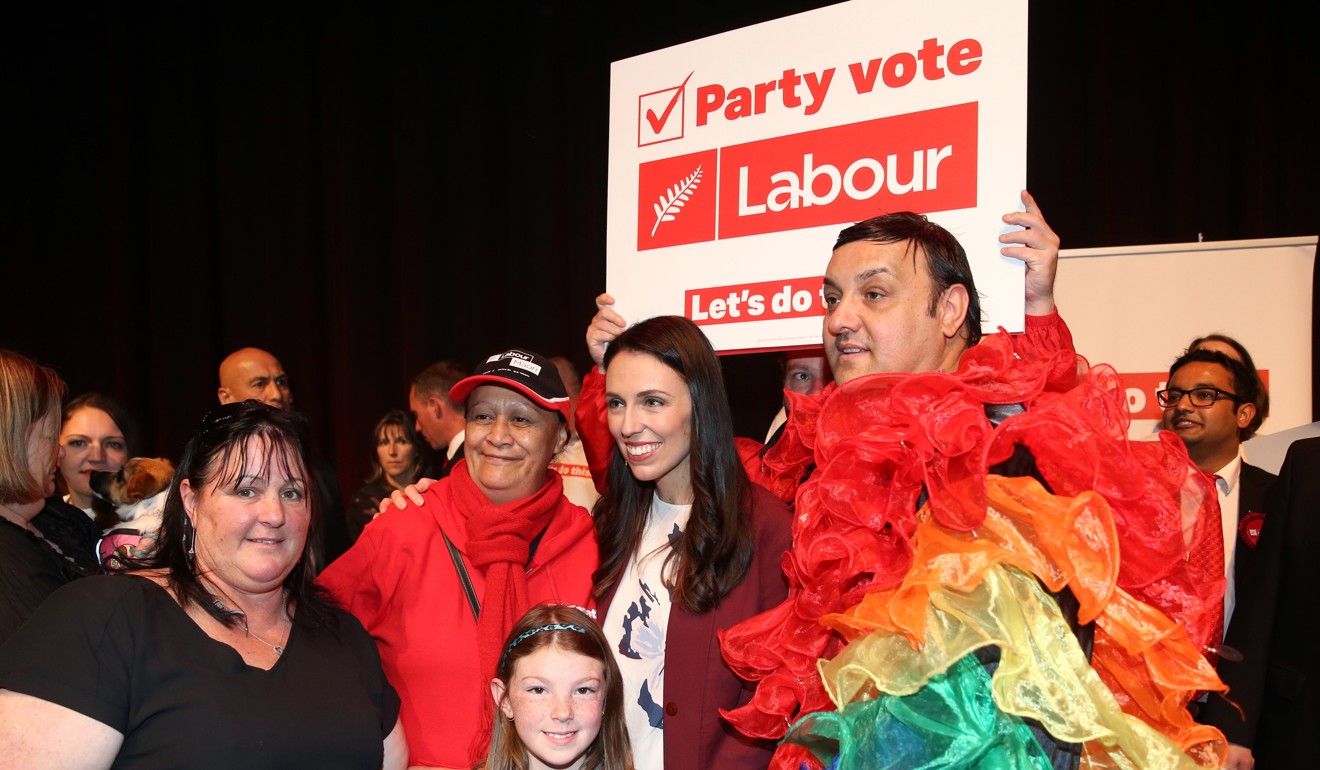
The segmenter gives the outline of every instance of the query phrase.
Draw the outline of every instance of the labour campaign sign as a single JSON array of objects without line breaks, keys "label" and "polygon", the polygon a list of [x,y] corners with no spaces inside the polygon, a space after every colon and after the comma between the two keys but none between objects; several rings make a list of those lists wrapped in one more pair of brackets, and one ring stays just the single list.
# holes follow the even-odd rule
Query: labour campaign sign
[{"label": "labour campaign sign", "polygon": [[987,328],[1022,329],[1022,265],[999,256],[1002,214],[1015,208],[1025,181],[1027,0],[1001,2],[857,0],[692,42],[614,63],[611,84],[607,287],[631,322],[659,314],[681,314],[698,323],[722,352],[817,346],[821,339],[821,278],[837,232],[853,222],[892,211],[920,211],[951,230],[967,248],[987,315]]}]

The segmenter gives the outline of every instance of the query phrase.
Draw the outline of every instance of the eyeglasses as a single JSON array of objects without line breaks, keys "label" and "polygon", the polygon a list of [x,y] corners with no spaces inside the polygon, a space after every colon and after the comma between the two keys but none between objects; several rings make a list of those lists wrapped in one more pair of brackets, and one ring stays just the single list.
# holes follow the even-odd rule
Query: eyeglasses
[{"label": "eyeglasses", "polygon": [[1157,401],[1161,407],[1168,408],[1176,406],[1184,396],[1188,397],[1193,407],[1198,408],[1209,408],[1217,401],[1227,399],[1236,403],[1239,399],[1236,394],[1214,388],[1198,388],[1190,390],[1168,389],[1156,391]]}]

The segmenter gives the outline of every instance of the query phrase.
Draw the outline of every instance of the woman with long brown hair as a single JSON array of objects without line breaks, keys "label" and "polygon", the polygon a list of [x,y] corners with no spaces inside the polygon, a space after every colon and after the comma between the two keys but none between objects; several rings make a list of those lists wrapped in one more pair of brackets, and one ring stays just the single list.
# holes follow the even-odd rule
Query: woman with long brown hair
[{"label": "woman with long brown hair", "polygon": [[[593,512],[601,557],[594,587],[604,630],[623,673],[625,709],[638,770],[698,767],[765,768],[774,746],[747,740],[723,723],[718,711],[742,705],[752,692],[721,660],[716,633],[777,604],[788,594],[780,563],[791,542],[789,513],[783,502],[748,480],[736,450],[730,409],[719,362],[708,340],[690,320],[675,316],[655,317],[627,329],[604,294],[586,337],[592,356],[604,373],[604,414],[614,446],[603,493]],[[601,416],[600,374],[589,375],[577,415],[585,437]]]}]

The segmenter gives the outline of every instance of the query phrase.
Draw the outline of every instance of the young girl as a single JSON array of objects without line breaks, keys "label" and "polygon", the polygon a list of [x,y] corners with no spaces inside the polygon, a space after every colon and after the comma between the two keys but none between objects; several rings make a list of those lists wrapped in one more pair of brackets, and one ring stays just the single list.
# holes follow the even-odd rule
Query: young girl
[{"label": "young girl", "polygon": [[[624,681],[624,706],[637,769],[654,770],[703,767],[766,768],[774,746],[746,740],[724,722],[718,712],[745,704],[752,691],[722,661],[716,632],[778,605],[788,593],[780,563],[792,540],[787,506],[747,478],[736,448],[729,405],[718,360],[705,335],[689,320],[674,316],[655,317],[627,329],[605,294],[586,337],[593,357],[604,370],[604,411],[615,447],[603,495],[593,511],[601,557],[594,588],[606,635],[617,658]],[[595,373],[585,381],[578,417],[584,439],[598,435],[601,406],[600,377]]]},{"label": "young girl", "polygon": [[621,677],[598,625],[581,610],[565,605],[541,605],[530,609],[509,633],[491,690],[497,711],[485,770],[632,770],[631,751],[623,718]]}]

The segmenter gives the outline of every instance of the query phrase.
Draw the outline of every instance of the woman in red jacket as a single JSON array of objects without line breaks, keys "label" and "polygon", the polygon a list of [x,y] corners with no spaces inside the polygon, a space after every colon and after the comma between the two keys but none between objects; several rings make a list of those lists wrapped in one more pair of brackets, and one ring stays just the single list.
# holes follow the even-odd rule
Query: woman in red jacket
[{"label": "woman in red jacket", "polygon": [[533,605],[546,602],[588,606],[597,553],[589,513],[564,498],[561,477],[547,466],[567,440],[568,396],[554,364],[540,354],[516,349],[493,355],[449,391],[450,401],[465,403],[464,459],[443,479],[428,488],[420,504],[386,512],[367,524],[356,544],[324,571],[318,580],[343,607],[357,617],[378,643],[384,670],[402,698],[401,717],[408,739],[410,766],[471,768],[485,757],[491,728],[490,687],[505,638],[516,621]]}]

